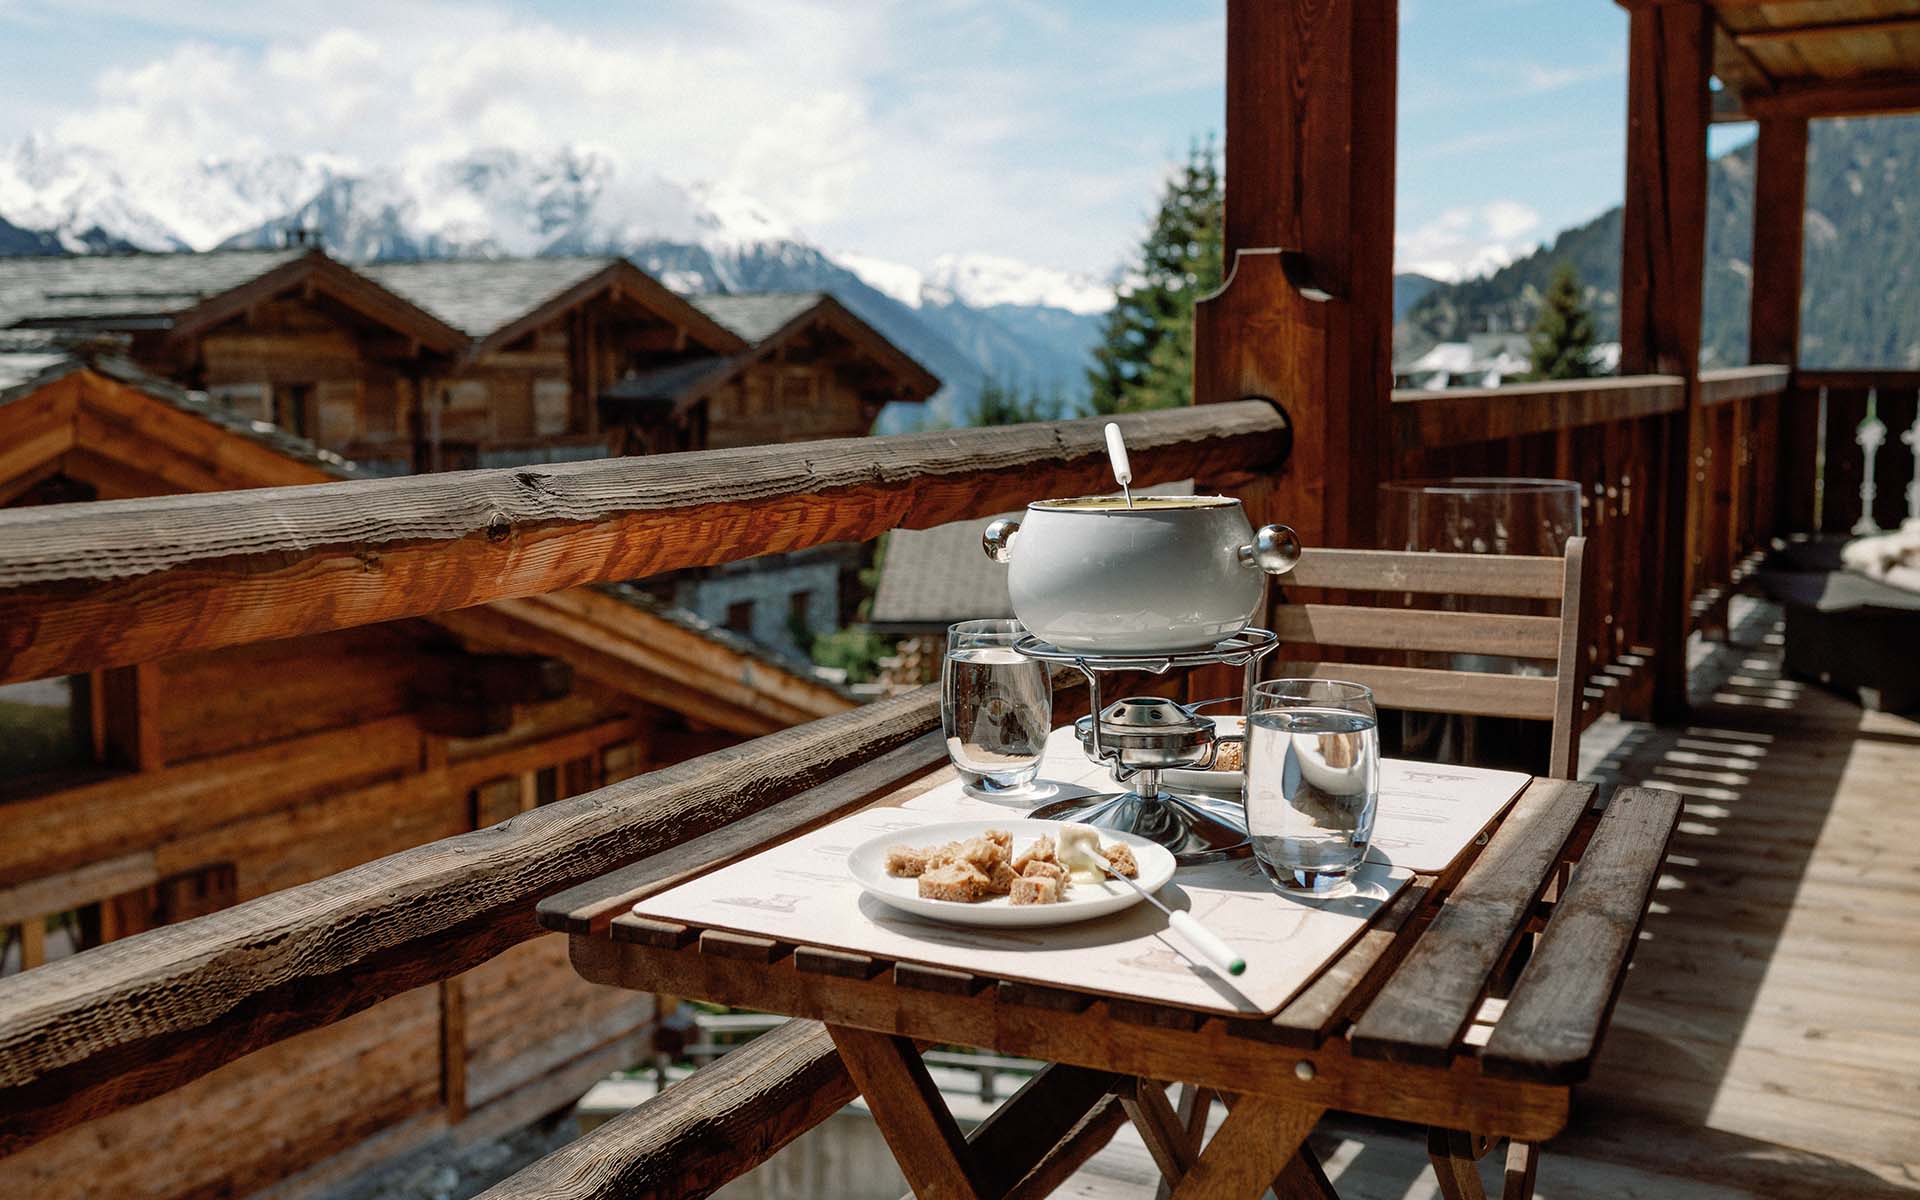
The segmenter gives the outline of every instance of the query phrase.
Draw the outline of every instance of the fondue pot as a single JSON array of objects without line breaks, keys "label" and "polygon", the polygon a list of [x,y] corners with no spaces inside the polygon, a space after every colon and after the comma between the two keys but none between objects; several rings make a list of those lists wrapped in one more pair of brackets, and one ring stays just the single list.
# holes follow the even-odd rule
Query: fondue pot
[{"label": "fondue pot", "polygon": [[1014,613],[1032,635],[1056,647],[1098,656],[1203,650],[1246,629],[1263,595],[1263,574],[1284,574],[1297,563],[1301,546],[1287,525],[1267,525],[1254,532],[1238,499],[1218,496],[1138,496],[1128,500],[1104,497],[1045,500],[1029,505],[1022,520],[998,519],[986,529],[982,543],[989,557],[1009,565],[1009,590]]}]

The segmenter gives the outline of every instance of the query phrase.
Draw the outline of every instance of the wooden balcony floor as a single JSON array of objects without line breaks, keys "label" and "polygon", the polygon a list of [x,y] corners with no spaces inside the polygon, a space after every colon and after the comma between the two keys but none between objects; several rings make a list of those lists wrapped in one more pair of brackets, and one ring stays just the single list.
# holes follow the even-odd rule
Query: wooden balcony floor
[{"label": "wooden balcony floor", "polygon": [[[1825,691],[1781,678],[1775,611],[1737,602],[1734,641],[1697,653],[1693,674],[1697,718],[1684,732],[1609,721],[1594,726],[1582,747],[1585,777],[1674,788],[1688,798],[1687,808],[1596,1074],[1577,1096],[1575,1123],[1544,1156],[1538,1195],[1555,1200],[1644,1197],[1710,1200],[1920,1196],[1920,722],[1864,711]],[[1425,1163],[1424,1140],[1405,1129],[1327,1122],[1314,1139],[1345,1200],[1421,1200],[1439,1194]],[[1058,1194],[1075,1197],[1151,1196],[1153,1175],[1143,1147],[1126,1131]],[[1483,1163],[1490,1194],[1498,1195],[1497,1153]]]}]

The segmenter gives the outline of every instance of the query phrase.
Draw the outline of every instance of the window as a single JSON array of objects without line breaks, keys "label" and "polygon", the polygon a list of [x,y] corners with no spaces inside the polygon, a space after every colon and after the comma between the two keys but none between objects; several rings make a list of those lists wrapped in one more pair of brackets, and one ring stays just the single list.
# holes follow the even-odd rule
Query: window
[{"label": "window", "polygon": [[804,629],[808,627],[813,595],[812,591],[802,590],[791,594],[789,599],[790,619]]},{"label": "window", "polygon": [[286,430],[302,437],[308,436],[312,425],[311,411],[315,388],[310,384],[284,384],[273,387],[274,423]]},{"label": "window", "polygon": [[91,709],[87,678],[74,676],[0,685],[0,778],[16,778],[43,771],[92,761]]},{"label": "window", "polygon": [[744,635],[752,635],[755,603],[750,599],[731,603],[727,607],[724,625],[729,630]]}]

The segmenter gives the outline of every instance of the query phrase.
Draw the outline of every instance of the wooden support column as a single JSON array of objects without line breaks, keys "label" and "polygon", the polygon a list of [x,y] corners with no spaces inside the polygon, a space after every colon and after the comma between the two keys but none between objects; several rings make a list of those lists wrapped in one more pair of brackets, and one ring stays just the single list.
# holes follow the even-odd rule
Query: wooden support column
[{"label": "wooden support column", "polygon": [[1652,713],[1660,721],[1682,720],[1686,714],[1686,649],[1704,485],[1700,468],[1705,449],[1697,382],[1702,305],[1706,211],[1707,132],[1710,115],[1712,16],[1696,0],[1673,0],[1667,4],[1636,6],[1630,12],[1627,147],[1621,299],[1621,374],[1668,373],[1685,379],[1685,407],[1665,420],[1655,472],[1658,540],[1647,585],[1654,595],[1655,662]]},{"label": "wooden support column", "polygon": [[[1756,162],[1749,342],[1749,362],[1785,365],[1797,371],[1803,282],[1803,240],[1808,138],[1808,120],[1798,116],[1763,117],[1758,123]],[[1779,420],[1771,446],[1778,457],[1774,477],[1778,490],[1775,510],[1780,528],[1759,530],[1760,534],[1812,529],[1818,423],[1817,395],[1804,395],[1792,380],[1778,406]]]},{"label": "wooden support column", "polygon": [[92,690],[97,758],[111,765],[141,771],[154,770],[164,766],[164,750],[159,729],[160,673],[157,664],[149,662],[99,671]]},{"label": "wooden support column", "polygon": [[1256,518],[1289,522],[1310,546],[1365,547],[1375,543],[1375,491],[1386,470],[1390,375],[1397,13],[1396,0],[1228,0],[1227,15],[1225,255],[1230,277],[1220,292],[1200,302],[1195,316],[1195,403],[1266,397],[1283,407],[1293,423],[1292,453]]}]

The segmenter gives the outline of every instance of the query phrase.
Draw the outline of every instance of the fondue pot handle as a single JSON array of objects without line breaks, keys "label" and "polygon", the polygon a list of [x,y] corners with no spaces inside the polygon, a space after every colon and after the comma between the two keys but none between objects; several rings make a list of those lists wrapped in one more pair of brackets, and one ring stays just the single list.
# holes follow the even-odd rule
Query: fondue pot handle
[{"label": "fondue pot handle", "polygon": [[1256,566],[1269,574],[1280,575],[1291,571],[1298,562],[1301,554],[1301,543],[1292,528],[1282,524],[1268,524],[1255,531],[1252,542],[1237,549],[1237,559],[1244,565]]},{"label": "fondue pot handle", "polygon": [[1020,522],[1009,518],[1002,518],[994,521],[988,525],[983,534],[982,541],[983,550],[988,557],[999,563],[1010,563],[1014,540],[1020,528]]}]

